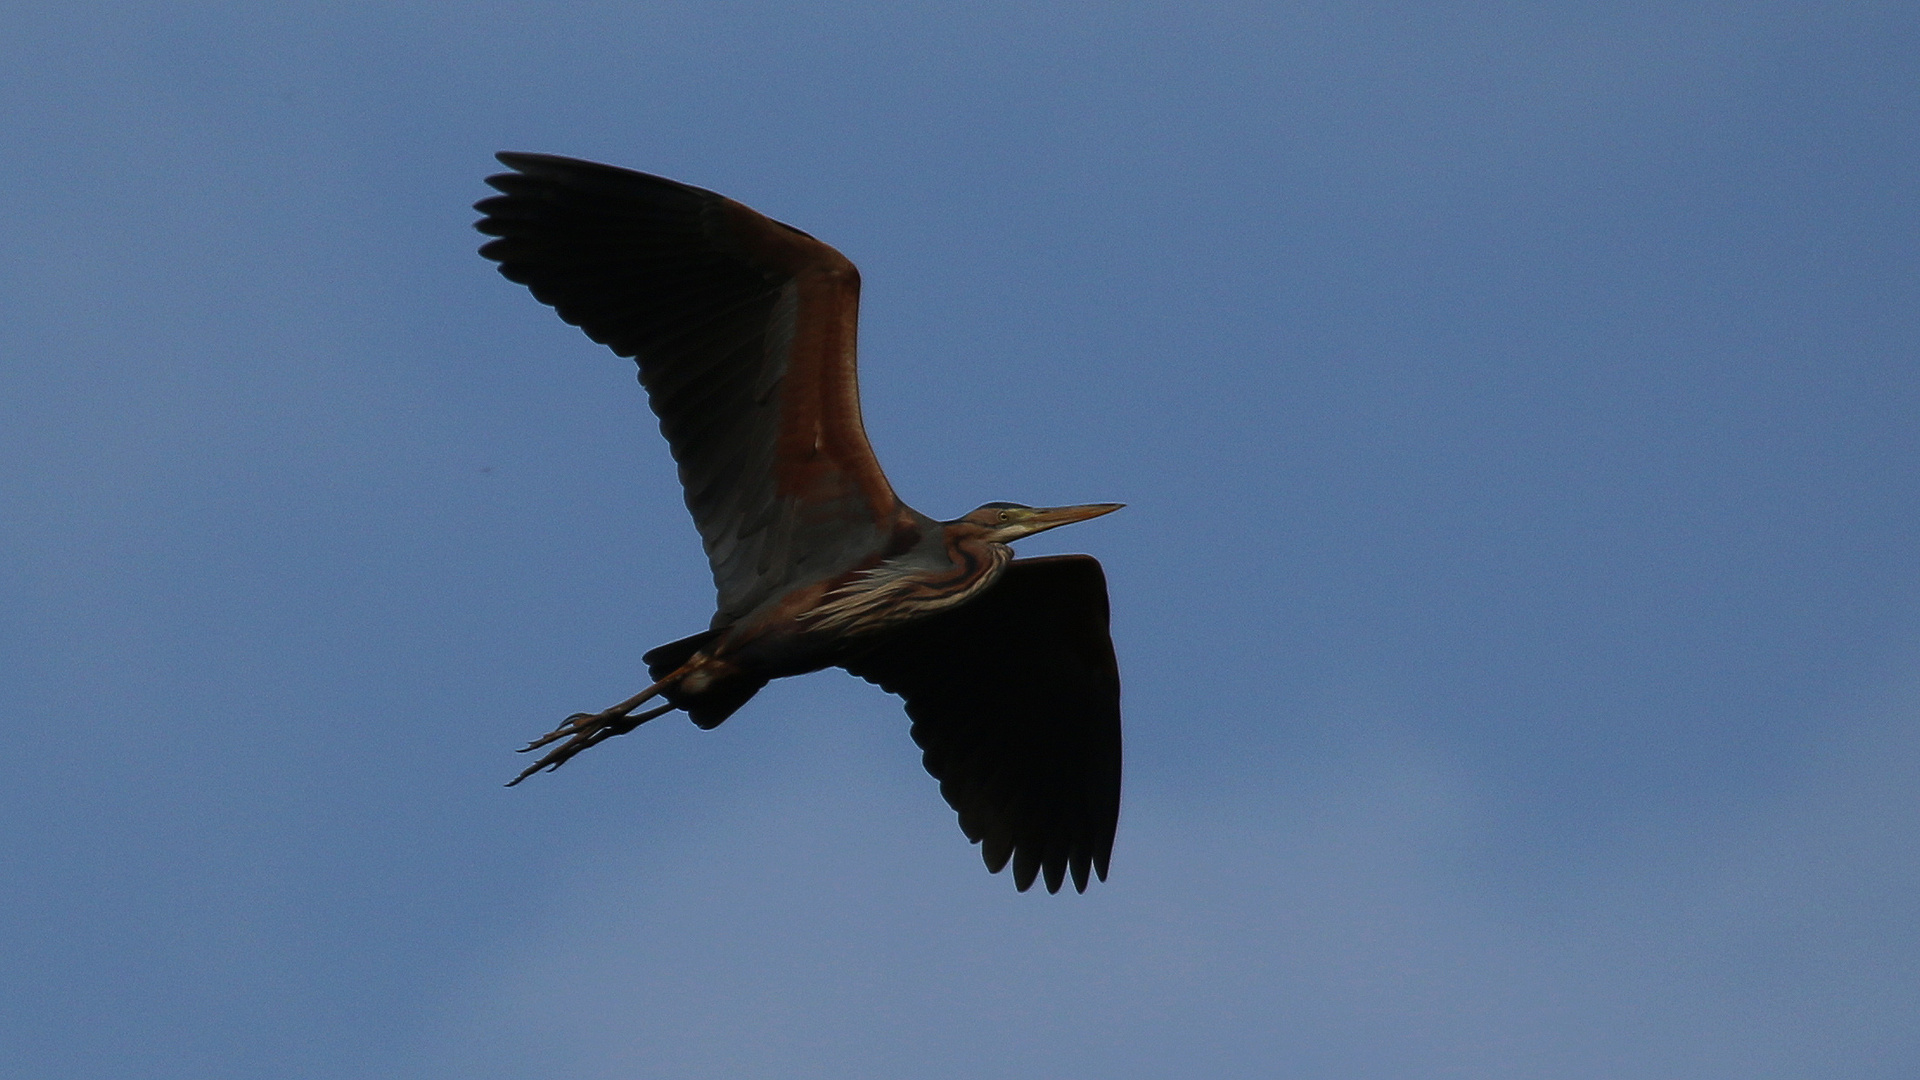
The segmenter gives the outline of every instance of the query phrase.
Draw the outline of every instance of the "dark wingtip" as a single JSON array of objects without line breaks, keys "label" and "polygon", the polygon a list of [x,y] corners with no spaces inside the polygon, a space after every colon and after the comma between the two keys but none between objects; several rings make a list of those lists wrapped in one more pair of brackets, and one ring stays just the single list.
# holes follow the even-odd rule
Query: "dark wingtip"
[{"label": "dark wingtip", "polygon": [[1015,850],[1013,864],[1017,891],[1025,892],[1031,887],[1041,869],[1040,860],[1029,848],[1019,847]]},{"label": "dark wingtip", "polygon": [[1090,856],[1086,851],[1079,851],[1073,856],[1069,863],[1076,891],[1083,894],[1087,888],[1091,861]]},{"label": "dark wingtip", "polygon": [[1067,860],[1062,856],[1055,854],[1051,854],[1043,861],[1043,872],[1049,894],[1057,894],[1061,887],[1067,871]]},{"label": "dark wingtip", "polygon": [[554,155],[540,153],[502,150],[495,153],[496,160],[510,168],[523,172],[530,171],[530,166],[537,166],[545,162],[570,162],[575,160]]},{"label": "dark wingtip", "polygon": [[982,858],[989,872],[995,874],[1000,873],[1006,866],[1013,853],[1011,844],[1001,839],[989,837],[982,842]]}]

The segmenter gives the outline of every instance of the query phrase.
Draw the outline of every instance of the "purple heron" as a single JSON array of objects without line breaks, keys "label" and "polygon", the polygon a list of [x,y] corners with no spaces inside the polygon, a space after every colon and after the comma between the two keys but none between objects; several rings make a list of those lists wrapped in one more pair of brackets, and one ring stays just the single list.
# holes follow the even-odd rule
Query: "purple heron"
[{"label": "purple heron", "polygon": [[1090,871],[1106,879],[1122,783],[1119,679],[1109,633],[1106,583],[1099,562],[1084,554],[1015,560],[1008,545],[1023,536],[1112,512],[1117,503],[1041,508],[992,501],[952,521],[937,521],[901,502],[878,464],[862,427],[856,380],[857,269],[833,247],[713,192],[617,167],[548,155],[501,153],[511,171],[487,179],[499,193],[478,203],[484,256],[594,340],[639,363],[639,376],[674,458],[719,594],[710,629],[645,653],[652,685],[610,709],[574,715],[524,749],[551,748],[511,784],[676,708],[708,730],[722,722],[771,680],[839,666],[902,697],[925,765],[992,873],[1011,863],[1021,892],[1041,874],[1052,893],[1067,876],[1084,892]]}]

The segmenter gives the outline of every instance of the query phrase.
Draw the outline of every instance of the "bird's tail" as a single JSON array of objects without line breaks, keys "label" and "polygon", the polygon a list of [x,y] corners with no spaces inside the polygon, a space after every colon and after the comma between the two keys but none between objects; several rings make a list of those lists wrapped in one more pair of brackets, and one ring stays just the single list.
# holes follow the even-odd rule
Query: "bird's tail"
[{"label": "bird's tail", "polygon": [[[697,677],[676,679],[663,683],[659,693],[675,706],[685,710],[692,721],[703,729],[715,728],[766,685],[768,679],[742,671],[726,660],[709,659],[697,666],[703,669]],[[667,680],[685,670],[703,648],[723,633],[723,628],[710,630],[657,647],[643,656],[651,677],[657,681]]]},{"label": "bird's tail", "polygon": [[713,629],[659,646],[644,654],[643,661],[648,667],[650,677],[656,681],[666,678],[687,663],[701,648],[720,635],[723,630]]}]

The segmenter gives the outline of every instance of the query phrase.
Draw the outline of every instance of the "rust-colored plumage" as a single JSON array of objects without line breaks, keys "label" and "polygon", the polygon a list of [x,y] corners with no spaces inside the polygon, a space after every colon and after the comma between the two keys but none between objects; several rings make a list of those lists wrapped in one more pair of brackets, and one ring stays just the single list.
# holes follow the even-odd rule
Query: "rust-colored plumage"
[{"label": "rust-colored plumage", "polygon": [[[1069,872],[1082,891],[1091,872],[1105,879],[1118,813],[1121,760],[1118,674],[1108,633],[1105,576],[1088,555],[1014,560],[1007,544],[1024,535],[1117,510],[1115,503],[1045,509],[991,502],[954,521],[937,522],[900,501],[879,466],[862,427],[856,373],[858,270],[831,246],[712,192],[605,165],[545,155],[502,153],[512,171],[487,180],[502,194],[480,201],[483,255],[595,340],[634,360],[671,450],[718,589],[710,629],[646,654],[654,684],[612,709],[575,715],[527,749],[558,744],[512,783],[676,708],[704,728],[718,725],[772,679],[838,665],[903,697],[926,765],[994,873],[1011,862],[1021,891],[1039,876],[1056,892]],[[665,704],[636,712],[657,695]]]}]

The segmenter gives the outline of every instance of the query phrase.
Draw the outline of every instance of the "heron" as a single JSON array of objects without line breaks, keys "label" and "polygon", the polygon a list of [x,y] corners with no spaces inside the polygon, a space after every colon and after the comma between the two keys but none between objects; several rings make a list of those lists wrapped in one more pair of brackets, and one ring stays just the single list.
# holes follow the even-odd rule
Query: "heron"
[{"label": "heron", "polygon": [[573,715],[523,750],[550,748],[508,786],[676,709],[704,730],[718,726],[772,680],[837,666],[902,697],[923,762],[992,874],[1012,863],[1014,886],[1023,893],[1041,876],[1049,892],[1107,877],[1120,803],[1122,748],[1119,675],[1110,636],[1107,585],[1100,563],[1087,554],[1015,559],[1009,545],[1020,538],[1118,510],[1114,502],[1043,508],[991,501],[954,520],[936,521],[898,498],[864,434],[856,377],[856,329],[860,276],[853,263],[830,245],[712,191],[609,165],[553,155],[505,152],[496,157],[511,170],[486,180],[498,193],[475,204],[484,257],[593,340],[638,363],[638,375],[673,457],[718,593],[708,629],[644,653],[650,685],[610,709]]}]

